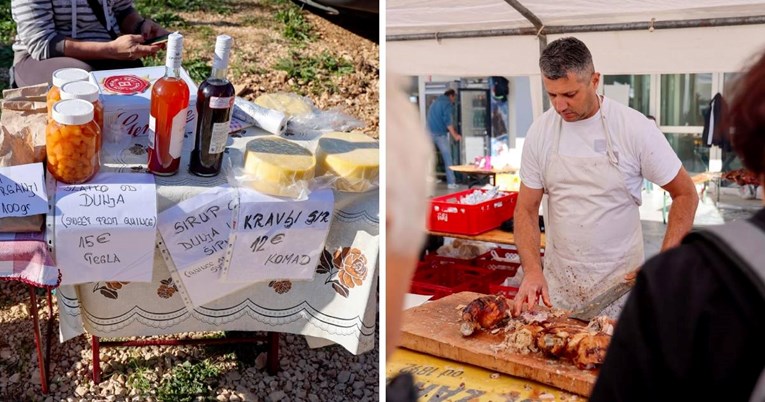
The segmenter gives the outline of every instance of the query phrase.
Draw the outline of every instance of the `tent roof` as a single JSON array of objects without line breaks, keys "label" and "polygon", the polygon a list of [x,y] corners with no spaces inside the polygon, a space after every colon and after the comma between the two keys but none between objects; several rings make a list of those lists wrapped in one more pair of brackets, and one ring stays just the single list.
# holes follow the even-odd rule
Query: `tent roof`
[{"label": "tent roof", "polygon": [[[569,0],[565,1],[533,0],[519,0],[520,3],[541,20],[545,26],[608,24],[638,22],[650,22],[652,18],[658,21],[745,17],[756,15],[765,15],[765,0],[623,0],[616,2],[609,0]],[[473,0],[468,2],[456,0],[387,0],[386,24],[388,36],[417,33],[440,33],[464,31],[477,31],[497,29],[533,28],[533,24],[504,0]]]},{"label": "tent roof", "polygon": [[[630,74],[737,71],[750,60],[752,55],[765,50],[765,0],[623,0],[616,2],[609,0],[470,0],[388,0],[386,14],[387,40],[386,56],[390,70],[403,74],[416,75],[486,76],[539,75],[538,61],[541,38],[549,42],[564,36],[575,36],[584,41],[593,53],[596,70],[608,74]],[[539,29],[509,3],[518,3],[538,18],[543,26],[542,37],[538,36]],[[650,29],[653,19],[656,29]]]}]

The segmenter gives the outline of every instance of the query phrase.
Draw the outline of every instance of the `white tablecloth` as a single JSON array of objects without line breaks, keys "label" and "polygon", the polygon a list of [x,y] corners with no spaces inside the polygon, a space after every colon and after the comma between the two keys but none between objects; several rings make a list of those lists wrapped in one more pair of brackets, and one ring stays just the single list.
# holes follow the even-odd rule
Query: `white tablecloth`
[{"label": "white tablecloth", "polygon": [[[335,192],[334,217],[325,246],[325,255],[313,281],[258,283],[202,307],[193,309],[187,308],[179,294],[159,249],[155,250],[152,283],[101,282],[61,287],[58,292],[61,340],[65,341],[85,332],[102,337],[144,336],[187,332],[232,330],[286,332],[321,338],[341,345],[356,355],[373,349],[374,343],[378,272],[377,265],[379,246],[379,190],[362,193]],[[188,157],[194,141],[186,138],[179,174],[171,177],[156,177],[158,212],[211,187],[226,183],[225,172],[214,178],[201,178],[187,173]],[[133,155],[127,151],[115,160],[113,153],[104,153],[106,171],[142,171],[129,162],[145,162],[146,155]],[[226,156],[233,166],[241,166],[243,145],[253,136],[267,134],[253,127],[241,138],[230,138]],[[311,345],[320,345],[328,343],[312,339]]]}]

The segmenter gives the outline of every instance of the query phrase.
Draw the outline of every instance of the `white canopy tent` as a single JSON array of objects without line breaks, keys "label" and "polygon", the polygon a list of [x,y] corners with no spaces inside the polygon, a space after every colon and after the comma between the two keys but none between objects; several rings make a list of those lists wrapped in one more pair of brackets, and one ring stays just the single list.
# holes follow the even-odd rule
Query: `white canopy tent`
[{"label": "white canopy tent", "polygon": [[488,76],[492,75],[517,76],[539,74],[537,63],[540,46],[564,36],[576,36],[585,42],[593,54],[596,70],[606,74],[686,73],[701,72],[732,72],[740,70],[754,53],[765,51],[765,1],[751,0],[624,0],[616,2],[605,0],[571,0],[556,2],[545,0],[388,0],[386,12],[388,69],[402,74],[416,75]]}]

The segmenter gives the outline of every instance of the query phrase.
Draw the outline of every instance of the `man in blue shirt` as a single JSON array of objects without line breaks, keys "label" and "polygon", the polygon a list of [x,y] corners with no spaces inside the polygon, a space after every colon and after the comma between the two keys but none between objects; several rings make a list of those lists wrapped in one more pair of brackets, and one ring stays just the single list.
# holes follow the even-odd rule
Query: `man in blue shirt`
[{"label": "man in blue shirt", "polygon": [[444,162],[444,168],[447,179],[447,187],[451,189],[456,188],[457,186],[454,172],[448,168],[452,165],[451,150],[449,144],[448,134],[451,134],[455,141],[461,141],[461,136],[456,130],[452,121],[453,107],[456,97],[456,93],[454,89],[448,89],[445,93],[437,98],[433,103],[427,113],[427,128],[433,138],[435,144],[441,155]]}]

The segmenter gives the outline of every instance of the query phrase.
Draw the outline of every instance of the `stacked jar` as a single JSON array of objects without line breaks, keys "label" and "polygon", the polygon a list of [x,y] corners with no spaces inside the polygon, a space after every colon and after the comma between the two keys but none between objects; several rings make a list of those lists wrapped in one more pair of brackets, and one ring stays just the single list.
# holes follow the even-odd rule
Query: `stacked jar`
[{"label": "stacked jar", "polygon": [[56,102],[52,108],[52,118],[49,122],[46,131],[47,170],[59,181],[69,184],[79,184],[88,181],[98,172],[100,164],[100,155],[101,133],[100,129],[94,120],[94,107],[92,103],[79,99],[69,99]]},{"label": "stacked jar", "polygon": [[67,83],[75,81],[87,81],[89,76],[88,72],[82,69],[76,68],[62,68],[53,72],[51,79],[52,85],[47,94],[46,99],[48,115],[48,120],[50,121],[52,117],[52,112],[53,105],[61,99],[60,87]]},{"label": "stacked jar", "polygon": [[98,87],[94,84],[84,81],[76,81],[72,82],[68,82],[60,87],[60,93],[61,100],[74,99],[80,99],[90,102],[94,107],[94,117],[93,119],[99,127],[102,134],[104,129],[103,116],[103,106],[100,100]]}]

